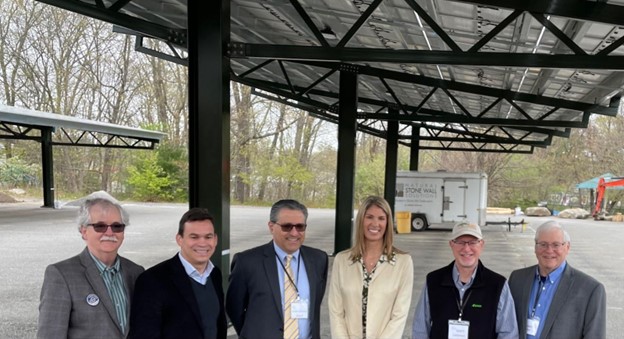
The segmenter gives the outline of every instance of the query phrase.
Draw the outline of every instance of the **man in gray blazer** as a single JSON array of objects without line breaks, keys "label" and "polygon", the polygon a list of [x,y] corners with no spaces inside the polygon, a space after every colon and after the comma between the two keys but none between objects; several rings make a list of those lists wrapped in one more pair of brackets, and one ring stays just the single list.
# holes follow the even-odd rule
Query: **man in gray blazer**
[{"label": "man in gray blazer", "polygon": [[37,338],[100,338],[104,339],[126,338],[128,331],[128,317],[130,310],[130,299],[136,278],[144,271],[142,267],[118,255],[118,250],[124,239],[124,231],[129,222],[129,216],[116,199],[102,190],[87,196],[81,205],[78,219],[79,225],[78,229],[87,247],[78,255],[47,267],[44,278],[40,299],[38,327]]},{"label": "man in gray blazer", "polygon": [[[280,200],[272,206],[268,226],[274,240],[266,244],[237,254],[233,258],[226,300],[226,310],[235,329],[240,338],[289,338],[320,338],[320,306],[326,289],[328,266],[328,255],[323,251],[302,245],[305,238],[306,223],[308,214],[306,206],[294,200]],[[293,295],[296,289],[296,299]]]},{"label": "man in gray blazer", "polygon": [[514,271],[510,275],[509,284],[515,303],[520,338],[556,339],[560,338],[571,339],[581,338],[592,339],[606,339],[606,295],[604,286],[594,278],[570,266],[566,260],[570,247],[570,236],[556,221],[548,221],[538,227],[535,237],[535,253],[538,261],[537,265]]}]

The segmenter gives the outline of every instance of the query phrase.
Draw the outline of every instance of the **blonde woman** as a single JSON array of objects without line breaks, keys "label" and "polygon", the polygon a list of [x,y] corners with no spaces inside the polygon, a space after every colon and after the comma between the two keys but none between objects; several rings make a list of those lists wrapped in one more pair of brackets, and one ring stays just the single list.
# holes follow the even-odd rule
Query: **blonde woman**
[{"label": "blonde woman", "polygon": [[380,338],[389,339],[402,337],[410,306],[413,283],[413,265],[411,256],[393,246],[393,222],[391,208],[385,199],[375,196],[369,196],[360,207],[356,219],[355,243],[353,247],[337,254],[334,260],[329,293],[329,305],[331,334],[334,339],[351,338]]}]

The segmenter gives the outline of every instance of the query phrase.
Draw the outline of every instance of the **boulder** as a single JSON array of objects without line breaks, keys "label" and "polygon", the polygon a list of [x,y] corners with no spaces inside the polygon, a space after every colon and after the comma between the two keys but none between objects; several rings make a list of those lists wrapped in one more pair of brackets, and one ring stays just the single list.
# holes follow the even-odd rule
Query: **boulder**
[{"label": "boulder", "polygon": [[559,218],[574,219],[585,219],[589,217],[590,213],[587,211],[583,209],[579,208],[569,208],[571,209],[566,209],[560,212],[558,215]]},{"label": "boulder", "polygon": [[525,211],[525,215],[530,216],[551,216],[551,212],[545,207],[527,207]]},{"label": "boulder", "polygon": [[0,203],[14,203],[18,201],[12,197],[11,196],[4,193],[0,192]]},{"label": "boulder", "polygon": [[26,194],[26,191],[22,189],[18,188],[14,188],[9,190],[9,193],[17,195],[22,195]]}]

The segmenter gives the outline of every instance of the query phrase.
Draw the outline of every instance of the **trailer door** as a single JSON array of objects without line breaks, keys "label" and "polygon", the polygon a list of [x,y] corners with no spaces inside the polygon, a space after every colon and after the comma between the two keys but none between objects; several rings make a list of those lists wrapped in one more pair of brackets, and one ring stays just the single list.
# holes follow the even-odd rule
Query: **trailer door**
[{"label": "trailer door", "polygon": [[467,218],[465,207],[465,203],[467,187],[465,180],[459,179],[447,179],[444,181],[443,198],[443,209],[442,222],[458,222]]}]

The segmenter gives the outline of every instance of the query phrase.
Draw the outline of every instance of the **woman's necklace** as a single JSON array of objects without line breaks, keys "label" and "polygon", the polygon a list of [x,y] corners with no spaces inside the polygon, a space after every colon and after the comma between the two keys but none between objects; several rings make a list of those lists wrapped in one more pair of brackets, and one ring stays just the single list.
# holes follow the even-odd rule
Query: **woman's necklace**
[{"label": "woman's necklace", "polygon": [[381,256],[381,252],[380,254],[371,256],[366,256],[368,255],[363,256],[363,260],[365,264],[365,266],[368,272],[371,272],[372,270],[377,264],[378,263]]}]

